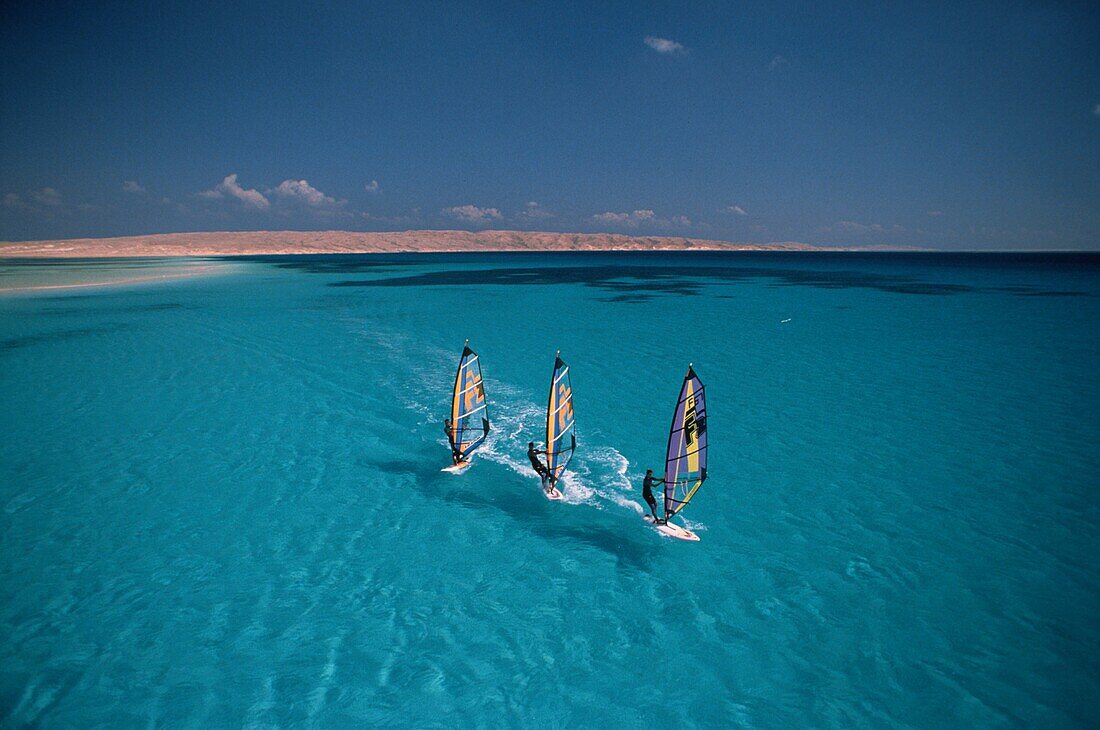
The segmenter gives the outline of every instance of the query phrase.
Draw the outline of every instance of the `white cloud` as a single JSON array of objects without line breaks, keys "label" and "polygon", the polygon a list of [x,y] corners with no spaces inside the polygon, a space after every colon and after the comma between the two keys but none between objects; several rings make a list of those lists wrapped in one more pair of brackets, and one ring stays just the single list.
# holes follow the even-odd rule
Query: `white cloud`
[{"label": "white cloud", "polygon": [[927,210],[927,215],[934,217],[939,217],[943,215],[943,211],[937,210],[929,210],[928,212]]},{"label": "white cloud", "polygon": [[681,54],[686,53],[686,48],[678,42],[668,39],[652,36],[647,36],[644,40],[645,44],[659,53],[666,54]]},{"label": "white cloud", "polygon": [[62,202],[61,195],[56,189],[49,187],[45,187],[31,193],[32,199],[41,204],[51,206],[60,206]]},{"label": "white cloud", "polygon": [[372,180],[363,187],[369,193],[376,194],[381,193],[381,189],[379,184],[377,180]]},{"label": "white cloud", "polygon": [[676,215],[666,219],[657,216],[653,210],[643,209],[630,212],[614,212],[610,211],[593,215],[591,220],[600,223],[631,228],[636,228],[643,225],[661,228],[690,227],[693,222],[685,215]]},{"label": "white cloud", "polygon": [[770,62],[768,66],[768,71],[774,71],[789,65],[788,59],[781,55],[775,55]]},{"label": "white cloud", "polygon": [[342,204],[346,201],[338,201],[334,198],[326,195],[312,186],[305,180],[293,180],[289,179],[283,181],[278,187],[268,192],[272,194],[313,207],[334,207]]},{"label": "white cloud", "polygon": [[263,210],[270,208],[270,203],[264,195],[255,189],[244,189],[237,182],[238,175],[234,173],[227,176],[215,188],[197,193],[200,197],[208,199],[221,199],[228,196],[235,198],[248,207]]},{"label": "white cloud", "polygon": [[1100,116],[1100,104],[1096,104],[1093,110],[1093,114],[1097,116]]},{"label": "white cloud", "polygon": [[740,206],[736,205],[731,205],[724,210],[727,212],[732,213],[741,216],[746,216],[747,212]]},{"label": "white cloud", "polygon": [[25,207],[25,204],[20,195],[13,193],[6,193],[4,196],[0,205],[6,208],[13,209],[19,209]]},{"label": "white cloud", "polygon": [[656,217],[655,212],[651,210],[636,210],[630,213],[605,212],[598,214],[592,216],[593,220],[603,223],[608,223],[632,227],[636,227],[641,223],[653,221]]},{"label": "white cloud", "polygon": [[146,194],[146,189],[135,181],[124,181],[122,188],[125,192],[137,194]]},{"label": "white cloud", "polygon": [[524,208],[518,215],[519,218],[529,220],[537,220],[553,218],[555,214],[543,207],[536,201],[531,201],[525,204]]},{"label": "white cloud", "polygon": [[499,210],[495,208],[484,208],[472,205],[461,205],[442,209],[441,213],[446,216],[455,218],[467,223],[486,223],[493,220],[501,220],[502,216]]}]

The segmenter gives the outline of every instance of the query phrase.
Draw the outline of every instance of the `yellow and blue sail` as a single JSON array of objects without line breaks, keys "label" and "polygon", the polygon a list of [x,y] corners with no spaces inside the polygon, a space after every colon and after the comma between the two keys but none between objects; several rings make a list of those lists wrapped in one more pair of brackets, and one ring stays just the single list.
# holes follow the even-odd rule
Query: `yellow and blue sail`
[{"label": "yellow and blue sail", "polygon": [[546,462],[548,474],[556,481],[563,473],[571,458],[576,447],[574,423],[573,396],[568,365],[557,355],[555,362],[550,388],[547,411],[546,450]]},{"label": "yellow and blue sail", "polygon": [[484,384],[478,355],[471,349],[467,343],[461,356],[456,375],[453,393],[450,423],[447,432],[453,451],[464,461],[486,438],[490,429]]},{"label": "yellow and blue sail", "polygon": [[675,410],[669,436],[665,475],[665,518],[675,515],[689,503],[707,477],[707,434],[705,388],[691,366],[688,367]]}]

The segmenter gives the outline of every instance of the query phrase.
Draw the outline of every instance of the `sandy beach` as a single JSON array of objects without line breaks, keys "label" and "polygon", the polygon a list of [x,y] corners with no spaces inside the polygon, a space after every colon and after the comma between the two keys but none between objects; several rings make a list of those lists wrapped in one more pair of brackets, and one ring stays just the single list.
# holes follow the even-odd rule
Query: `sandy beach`
[{"label": "sandy beach", "polygon": [[77,289],[90,289],[114,286],[157,283],[201,276],[207,276],[226,272],[225,266],[210,264],[183,267],[148,275],[138,276],[111,276],[102,280],[88,281],[70,281],[62,283],[42,283],[9,285],[4,279],[4,275],[0,271],[0,296],[4,295],[50,291],[63,291]]},{"label": "sandy beach", "polygon": [[415,230],[396,232],[292,231],[206,232],[161,234],[123,237],[13,242],[0,242],[0,257],[21,258],[81,258],[270,255],[285,254],[444,252],[547,251],[743,250],[817,250],[821,247],[795,242],[755,244],[669,236],[632,236],[619,234],[534,232],[497,230],[476,232],[452,230]]}]

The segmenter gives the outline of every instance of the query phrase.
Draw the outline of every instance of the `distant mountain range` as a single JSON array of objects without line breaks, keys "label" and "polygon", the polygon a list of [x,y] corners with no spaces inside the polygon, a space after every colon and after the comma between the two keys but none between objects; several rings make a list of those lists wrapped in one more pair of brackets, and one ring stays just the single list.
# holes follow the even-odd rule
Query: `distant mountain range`
[{"label": "distant mountain range", "polygon": [[758,243],[739,243],[673,236],[637,236],[601,233],[567,233],[491,230],[475,232],[450,230],[414,230],[397,232],[299,231],[199,232],[118,237],[0,243],[0,257],[131,257],[214,256],[337,253],[472,252],[514,251],[775,250],[896,250],[903,247],[822,247],[796,242]]}]

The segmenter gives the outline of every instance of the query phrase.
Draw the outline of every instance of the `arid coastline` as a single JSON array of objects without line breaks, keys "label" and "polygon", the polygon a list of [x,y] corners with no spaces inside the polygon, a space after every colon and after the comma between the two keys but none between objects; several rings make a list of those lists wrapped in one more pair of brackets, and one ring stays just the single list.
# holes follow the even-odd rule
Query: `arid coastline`
[{"label": "arid coastline", "polygon": [[820,247],[794,242],[770,243],[740,243],[674,236],[633,236],[621,234],[502,231],[413,230],[397,232],[299,231],[204,232],[160,234],[107,238],[89,238],[16,242],[0,242],[0,258],[83,258],[215,256],[344,253],[402,253],[425,252],[592,251],[706,250],[715,251],[786,250],[799,251],[824,250]]}]

